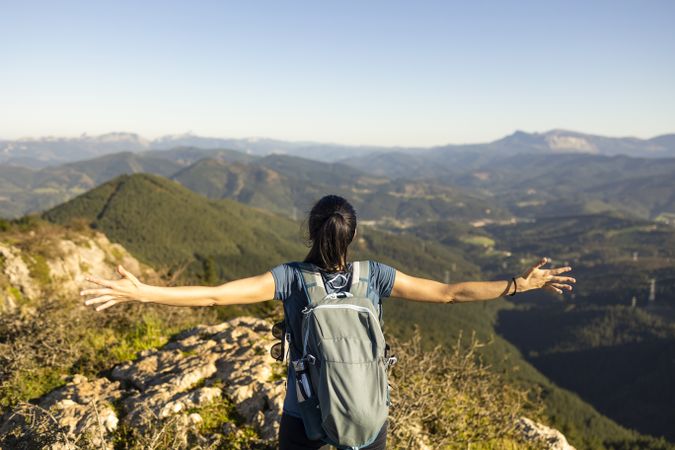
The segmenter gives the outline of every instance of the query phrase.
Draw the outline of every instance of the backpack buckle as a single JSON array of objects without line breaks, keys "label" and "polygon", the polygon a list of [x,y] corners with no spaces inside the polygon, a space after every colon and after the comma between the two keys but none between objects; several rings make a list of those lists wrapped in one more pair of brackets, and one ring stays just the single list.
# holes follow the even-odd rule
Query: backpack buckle
[{"label": "backpack buckle", "polygon": [[306,360],[312,365],[314,365],[316,361],[316,359],[313,355],[309,354],[308,353],[305,357]]},{"label": "backpack buckle", "polygon": [[342,292],[334,292],[329,294],[324,297],[324,301],[326,299],[335,299],[353,297],[353,296],[354,295],[349,292],[344,291]]},{"label": "backpack buckle", "polygon": [[397,362],[397,357],[393,356],[392,356],[388,358],[386,363],[388,368],[396,364]]}]

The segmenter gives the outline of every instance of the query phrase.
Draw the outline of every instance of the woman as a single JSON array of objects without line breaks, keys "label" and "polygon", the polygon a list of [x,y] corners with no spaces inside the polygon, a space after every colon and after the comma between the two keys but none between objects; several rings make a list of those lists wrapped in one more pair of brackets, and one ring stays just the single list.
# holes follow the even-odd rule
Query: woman
[{"label": "woman", "polygon": [[[283,301],[286,326],[292,335],[300,336],[301,310],[308,302],[297,263],[284,263],[261,275],[229,282],[218,286],[197,286],[163,287],[144,284],[120,265],[118,269],[122,280],[105,280],[87,276],[88,281],[100,284],[101,288],[83,290],[80,295],[97,295],[85,301],[85,305],[97,305],[97,311],[122,303],[133,301],[178,306],[210,306],[254,303],[274,299]],[[385,264],[370,261],[369,293],[374,301],[390,296],[416,301],[444,303],[454,303],[487,300],[535,289],[545,289],[560,294],[564,291],[571,291],[575,279],[561,274],[570,271],[570,267],[542,269],[549,259],[543,258],[520,276],[501,281],[487,281],[447,284],[407,275]],[[356,235],[357,221],[354,209],[343,197],[329,195],[319,200],[310,212],[308,223],[311,248],[304,262],[321,274],[328,293],[348,290],[351,284],[352,264],[348,262],[348,247]],[[294,383],[287,383],[288,389],[284,404],[279,435],[281,449],[318,449],[324,444],[320,441],[312,441],[307,438],[300,415]],[[385,423],[375,441],[363,449],[385,449],[387,424]],[[299,358],[291,345],[291,359]],[[289,380],[293,380],[292,366],[289,370]]]}]

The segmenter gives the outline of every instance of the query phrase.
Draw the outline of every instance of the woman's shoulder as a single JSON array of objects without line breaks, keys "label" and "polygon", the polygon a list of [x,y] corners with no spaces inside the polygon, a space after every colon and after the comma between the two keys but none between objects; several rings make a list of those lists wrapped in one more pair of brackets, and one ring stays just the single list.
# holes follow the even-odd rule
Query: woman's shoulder
[{"label": "woman's shoulder", "polygon": [[287,262],[283,262],[271,268],[270,271],[273,275],[276,280],[279,281],[288,279],[292,279],[297,271],[297,269],[301,263],[297,261],[289,261]]},{"label": "woman's shoulder", "polygon": [[271,269],[270,270],[275,281],[275,299],[284,300],[298,290],[298,286],[301,284],[298,267],[303,263],[296,261],[290,261],[288,262],[281,263]]},{"label": "woman's shoulder", "polygon": [[383,269],[385,270],[389,269],[393,269],[393,267],[387,264],[377,260],[373,259],[369,259],[367,260],[361,260],[359,261],[363,264],[367,263],[372,271],[375,270]]},{"label": "woman's shoulder", "polygon": [[300,261],[287,261],[285,262],[280,263],[274,268],[294,268],[298,267],[304,263]]}]

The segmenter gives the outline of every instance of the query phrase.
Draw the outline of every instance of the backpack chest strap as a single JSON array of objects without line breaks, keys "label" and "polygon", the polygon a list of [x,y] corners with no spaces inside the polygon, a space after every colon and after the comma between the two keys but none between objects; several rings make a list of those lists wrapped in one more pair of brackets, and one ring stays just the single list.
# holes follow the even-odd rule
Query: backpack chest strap
[{"label": "backpack chest strap", "polygon": [[[352,280],[349,292],[356,297],[366,297],[368,293],[370,273],[370,266],[368,261],[357,261],[352,264]],[[305,288],[310,304],[314,304],[323,299],[328,295],[323,282],[322,276],[319,272],[315,272],[302,268],[301,271]]]}]

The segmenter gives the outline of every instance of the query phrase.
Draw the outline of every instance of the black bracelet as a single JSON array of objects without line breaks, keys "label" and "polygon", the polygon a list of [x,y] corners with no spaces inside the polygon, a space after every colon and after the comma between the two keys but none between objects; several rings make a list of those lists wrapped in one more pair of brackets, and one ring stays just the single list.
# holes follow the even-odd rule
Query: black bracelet
[{"label": "black bracelet", "polygon": [[512,277],[512,280],[514,284],[514,289],[513,293],[509,294],[509,296],[514,296],[516,294],[517,290],[517,284],[515,278],[516,277]]}]

